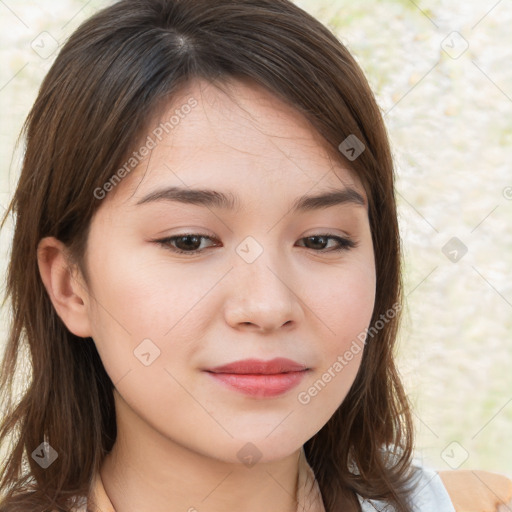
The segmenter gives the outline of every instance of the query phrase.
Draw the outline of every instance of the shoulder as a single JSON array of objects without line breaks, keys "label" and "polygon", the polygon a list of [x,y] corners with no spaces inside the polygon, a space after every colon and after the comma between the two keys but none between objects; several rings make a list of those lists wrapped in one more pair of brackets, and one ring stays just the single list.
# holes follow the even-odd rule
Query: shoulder
[{"label": "shoulder", "polygon": [[422,464],[418,459],[414,459],[412,466],[416,477],[414,489],[411,494],[411,498],[413,510],[424,512],[433,512],[437,511],[450,512],[456,512],[451,497],[438,472],[431,468]]},{"label": "shoulder", "polygon": [[[412,474],[410,484],[409,504],[411,512],[457,512],[452,503],[451,498],[445,486],[438,473],[432,469],[423,465],[416,459],[412,463]],[[377,511],[388,512],[394,512],[394,510],[386,501],[365,499],[359,498],[361,508],[363,512],[373,512]]]},{"label": "shoulder", "polygon": [[[410,504],[412,512],[499,512],[512,511],[512,482],[507,476],[491,472],[475,470],[453,470],[437,471],[423,464],[418,456],[411,461],[413,471],[411,482]],[[374,505],[385,505],[385,503],[374,501],[366,504],[362,503],[362,511],[375,512],[375,509],[389,511],[389,508],[379,508]]]},{"label": "shoulder", "polygon": [[511,510],[512,506],[512,481],[504,475],[485,471],[468,470],[439,471],[440,477],[449,494],[454,506],[456,512],[499,512],[502,510]]}]

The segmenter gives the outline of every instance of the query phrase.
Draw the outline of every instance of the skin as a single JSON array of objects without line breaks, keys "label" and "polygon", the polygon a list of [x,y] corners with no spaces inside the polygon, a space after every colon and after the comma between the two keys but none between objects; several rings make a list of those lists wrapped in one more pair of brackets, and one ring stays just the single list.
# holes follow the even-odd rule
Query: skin
[{"label": "skin", "polygon": [[[118,438],[100,471],[105,488],[117,512],[174,512],[192,510],[223,512],[242,508],[246,512],[269,512],[268,504],[282,512],[294,512],[299,452],[304,443],[324,426],[347,394],[360,366],[362,350],[307,404],[300,403],[297,395],[312,386],[370,323],[375,297],[375,264],[367,207],[350,202],[304,213],[289,213],[293,201],[301,195],[352,187],[367,201],[364,189],[352,172],[324,146],[322,139],[298,113],[260,87],[240,81],[230,83],[237,102],[210,84],[195,80],[160,118],[167,119],[192,96],[199,103],[103,201],[92,220],[86,255],[89,282],[68,262],[64,245],[51,236],[40,241],[38,259],[41,276],[57,312],[71,332],[94,340],[104,365],[115,386]],[[299,386],[275,398],[250,397],[216,382],[203,369],[247,358],[270,359],[282,356],[306,364],[309,369]],[[166,186],[206,187],[239,195],[238,211],[164,201],[136,205],[146,194]],[[192,256],[171,252],[172,244],[160,245],[153,240],[190,233],[213,237],[199,240],[194,247],[205,250]],[[145,338],[160,349],[159,356],[146,367],[133,353]],[[250,264],[235,250],[250,235],[264,251]],[[251,468],[242,462],[236,453],[249,442],[256,446],[262,457]],[[308,237],[327,233],[352,239],[357,247],[334,252],[339,245],[332,237],[316,243]],[[192,243],[176,239],[173,246],[186,250]]]}]

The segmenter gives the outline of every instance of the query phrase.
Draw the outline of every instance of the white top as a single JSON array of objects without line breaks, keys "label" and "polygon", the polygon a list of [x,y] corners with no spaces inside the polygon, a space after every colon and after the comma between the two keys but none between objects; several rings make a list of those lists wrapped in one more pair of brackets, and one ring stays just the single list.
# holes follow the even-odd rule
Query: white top
[{"label": "white top", "polygon": [[[456,512],[448,493],[438,473],[432,469],[422,465],[418,459],[413,459],[413,466],[417,471],[418,478],[420,479],[412,496],[412,512]],[[395,512],[395,508],[383,501],[379,500],[369,500],[358,496],[363,512]]]}]

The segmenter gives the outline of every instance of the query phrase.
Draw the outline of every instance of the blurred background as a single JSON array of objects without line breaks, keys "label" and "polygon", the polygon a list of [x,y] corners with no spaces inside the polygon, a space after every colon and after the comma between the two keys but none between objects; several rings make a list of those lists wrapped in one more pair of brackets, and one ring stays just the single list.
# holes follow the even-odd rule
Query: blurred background
[{"label": "blurred background", "polygon": [[[370,80],[387,125],[395,159],[404,266],[405,309],[397,354],[401,374],[413,405],[417,431],[416,448],[418,459],[436,469],[482,469],[512,475],[512,30],[512,2],[505,0],[358,0],[298,0],[294,2],[327,25],[350,50]],[[15,142],[41,82],[61,46],[82,21],[111,2],[96,0],[58,0],[46,1],[0,0],[0,212],[2,216],[14,189],[20,166],[20,151],[14,153]],[[6,263],[12,230],[9,224],[0,234],[0,266],[3,292]],[[8,307],[2,310],[0,320],[0,352],[7,337]]]}]

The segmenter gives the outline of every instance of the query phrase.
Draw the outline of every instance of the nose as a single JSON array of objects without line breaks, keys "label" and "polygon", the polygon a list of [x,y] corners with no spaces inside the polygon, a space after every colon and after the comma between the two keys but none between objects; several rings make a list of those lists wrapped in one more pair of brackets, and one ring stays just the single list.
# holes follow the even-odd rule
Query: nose
[{"label": "nose", "polygon": [[244,261],[237,262],[235,268],[231,273],[229,295],[225,307],[225,318],[228,324],[237,329],[243,328],[264,333],[270,333],[282,327],[290,328],[298,323],[302,317],[301,301],[294,290],[294,283],[290,271],[285,271],[282,264],[276,263],[276,258],[264,257],[265,252],[251,264]]}]

